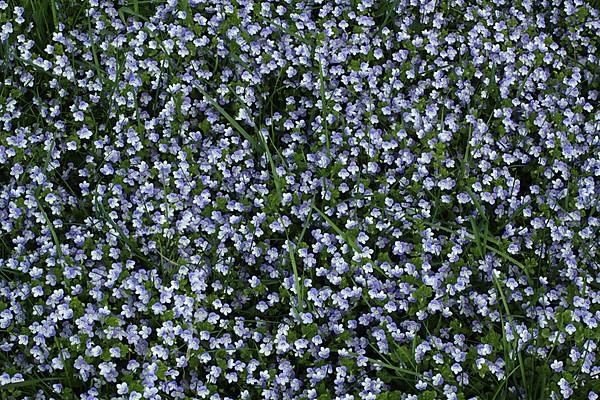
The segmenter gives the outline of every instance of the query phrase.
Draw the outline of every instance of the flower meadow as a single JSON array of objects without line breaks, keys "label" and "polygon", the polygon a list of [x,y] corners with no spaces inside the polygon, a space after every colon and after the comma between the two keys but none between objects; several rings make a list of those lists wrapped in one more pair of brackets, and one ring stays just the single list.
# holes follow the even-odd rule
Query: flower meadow
[{"label": "flower meadow", "polygon": [[336,399],[403,400],[598,399],[600,395],[600,17],[597,4],[580,0],[166,0],[0,0],[0,399]]}]

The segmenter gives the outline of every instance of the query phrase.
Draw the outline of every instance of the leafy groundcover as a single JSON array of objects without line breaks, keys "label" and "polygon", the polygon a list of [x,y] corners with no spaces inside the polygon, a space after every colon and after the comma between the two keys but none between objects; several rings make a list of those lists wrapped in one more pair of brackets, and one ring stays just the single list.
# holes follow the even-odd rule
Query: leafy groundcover
[{"label": "leafy groundcover", "polygon": [[0,399],[382,399],[527,399],[598,399],[600,395],[600,50],[600,17],[597,4],[576,0],[0,0]]}]

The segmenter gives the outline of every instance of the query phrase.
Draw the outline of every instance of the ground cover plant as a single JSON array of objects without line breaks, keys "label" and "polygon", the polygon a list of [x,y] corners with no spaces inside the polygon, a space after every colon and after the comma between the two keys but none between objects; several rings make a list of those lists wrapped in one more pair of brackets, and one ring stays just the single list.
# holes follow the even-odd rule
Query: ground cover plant
[{"label": "ground cover plant", "polygon": [[0,399],[482,399],[597,399],[600,395],[600,115],[598,111],[600,81],[598,4],[576,0],[165,0],[0,0]]}]

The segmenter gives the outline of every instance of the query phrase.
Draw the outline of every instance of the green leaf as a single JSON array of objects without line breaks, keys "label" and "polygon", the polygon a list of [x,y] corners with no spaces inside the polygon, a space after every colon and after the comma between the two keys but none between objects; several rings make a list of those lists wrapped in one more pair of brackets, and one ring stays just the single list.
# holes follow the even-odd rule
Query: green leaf
[{"label": "green leaf", "polygon": [[166,379],[166,373],[168,369],[168,368],[166,365],[159,361],[158,363],[157,361],[158,367],[156,374],[156,375],[159,379],[164,380]]},{"label": "green leaf", "polygon": [[114,316],[110,316],[112,317],[107,318],[105,322],[106,324],[107,325],[111,327],[117,327],[119,326],[121,321],[118,317]]}]

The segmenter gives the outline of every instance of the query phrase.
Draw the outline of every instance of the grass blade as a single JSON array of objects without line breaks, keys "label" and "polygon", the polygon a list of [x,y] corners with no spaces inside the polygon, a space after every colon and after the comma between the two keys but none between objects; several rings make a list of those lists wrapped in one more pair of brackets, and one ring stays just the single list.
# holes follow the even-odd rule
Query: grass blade
[{"label": "grass blade", "polygon": [[200,86],[196,85],[196,87],[200,93],[204,95],[205,97],[215,109],[221,113],[238,132],[247,140],[251,143],[254,148],[258,148],[258,145],[255,139],[227,112],[224,108],[220,106],[216,100],[215,100],[203,89]]}]

